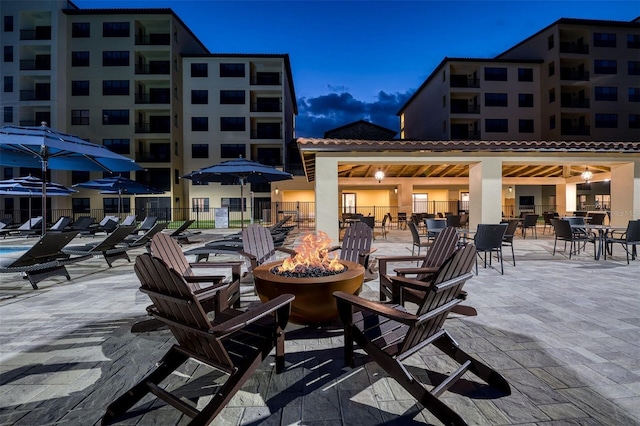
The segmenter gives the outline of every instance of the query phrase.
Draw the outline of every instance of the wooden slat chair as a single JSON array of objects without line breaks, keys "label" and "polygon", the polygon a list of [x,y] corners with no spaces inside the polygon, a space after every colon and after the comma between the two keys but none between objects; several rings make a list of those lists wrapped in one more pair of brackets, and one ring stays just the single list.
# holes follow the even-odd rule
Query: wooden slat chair
[{"label": "wooden slat chair", "polygon": [[[463,418],[444,403],[438,397],[460,379],[465,372],[471,372],[506,395],[510,394],[510,387],[506,380],[497,372],[463,351],[443,327],[445,321],[452,308],[461,302],[458,297],[465,282],[472,277],[471,271],[475,255],[475,246],[468,244],[456,252],[441,266],[415,314],[408,313],[402,306],[372,301],[342,292],[335,292],[340,319],[344,327],[344,350],[345,364],[354,367],[354,342],[368,354],[381,367],[427,409],[446,425],[467,425]],[[431,344],[461,365],[459,368],[450,374],[439,384],[429,391],[403,363],[407,358]]]},{"label": "wooden slat chair", "polygon": [[364,280],[369,281],[377,278],[377,273],[375,269],[375,265],[371,260],[370,255],[376,251],[376,248],[372,248],[373,235],[373,231],[371,227],[365,223],[361,222],[353,222],[345,231],[343,236],[342,245],[331,247],[329,251],[333,251],[340,250],[339,259],[353,262],[361,264],[365,269],[365,275]]},{"label": "wooden slat chair", "polygon": [[242,249],[238,253],[249,259],[250,263],[250,271],[263,263],[277,260],[277,252],[279,251],[295,257],[296,251],[285,247],[275,247],[273,237],[269,229],[258,224],[252,224],[245,228],[242,233]]},{"label": "wooden slat chair", "polygon": [[[200,294],[194,294],[182,275],[168,267],[163,261],[146,253],[137,257],[134,269],[141,283],[140,290],[149,296],[153,304],[148,310],[154,317],[166,323],[177,341],[161,359],[153,371],[109,405],[101,424],[110,424],[118,419],[150,392],[192,419],[188,425],[206,425],[211,423],[233,396],[253,374],[275,347],[276,372],[280,373],[284,368],[284,330],[288,322],[293,295],[286,294],[244,312],[231,308],[221,311],[210,321],[199,299],[206,293],[219,292],[221,288],[203,289]],[[179,396],[180,388],[170,392],[159,385],[190,358],[198,361],[230,376],[222,386],[205,386],[200,391],[211,393],[211,398],[201,410]]]}]

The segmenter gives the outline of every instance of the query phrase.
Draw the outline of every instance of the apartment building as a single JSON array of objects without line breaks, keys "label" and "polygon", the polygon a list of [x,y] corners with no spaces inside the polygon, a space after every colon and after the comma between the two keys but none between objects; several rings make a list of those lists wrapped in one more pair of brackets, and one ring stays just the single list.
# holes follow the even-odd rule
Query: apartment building
[{"label": "apartment building", "polygon": [[[124,210],[139,213],[155,208],[168,212],[172,208],[188,208],[202,202],[203,194],[191,195],[192,183],[179,177],[189,172],[227,159],[242,156],[277,166],[283,166],[285,142],[293,139],[297,109],[288,55],[213,55],[171,9],[81,9],[69,1],[53,1],[1,1],[0,5],[3,27],[0,33],[3,53],[0,69],[2,76],[2,125],[38,125],[44,121],[57,130],[74,134],[132,158],[146,170],[130,173],[129,178],[166,191],[159,196],[123,197]],[[52,201],[52,208],[73,208],[73,213],[88,213],[92,210],[116,211],[118,198],[88,191],[70,198],[58,197]],[[54,181],[69,185],[100,177],[101,173],[52,171]],[[209,191],[206,196],[210,206],[239,205],[238,194],[225,200]],[[32,173],[39,176],[39,171],[2,167],[2,179]],[[4,197],[2,208],[6,210],[22,209],[25,201]],[[256,188],[268,198],[270,188]]]},{"label": "apartment building", "polygon": [[447,140],[586,140],[640,141],[640,17],[630,21],[605,21],[562,18],[492,59],[466,58],[445,58],[399,111],[402,139]]}]

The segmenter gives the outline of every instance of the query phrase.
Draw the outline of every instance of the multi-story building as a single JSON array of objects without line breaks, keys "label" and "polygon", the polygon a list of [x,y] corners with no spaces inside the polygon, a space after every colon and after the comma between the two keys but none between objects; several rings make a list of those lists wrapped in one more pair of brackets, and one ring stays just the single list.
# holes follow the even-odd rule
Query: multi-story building
[{"label": "multi-story building", "polygon": [[562,18],[492,59],[445,58],[399,111],[402,139],[451,140],[599,140],[619,141],[640,140],[640,17],[628,22],[573,19]]},{"label": "multi-story building", "polygon": [[[114,151],[131,157],[146,170],[130,173],[130,178],[165,191],[162,196],[136,197],[134,207],[131,197],[123,197],[125,211],[142,212],[151,208],[187,208],[202,202],[202,194],[191,195],[191,182],[179,178],[188,172],[227,159],[241,156],[283,167],[285,142],[294,138],[294,120],[297,110],[288,55],[213,55],[171,9],[80,9],[70,1],[53,1],[2,1],[0,5],[3,27],[0,33],[3,55],[0,67],[3,83],[2,91],[3,125],[38,125],[44,121],[51,127],[109,147]],[[55,209],[72,205],[74,213],[89,213],[92,209],[114,212],[117,207],[117,198],[84,191],[70,200],[59,196],[52,202]],[[98,173],[53,171],[54,181],[69,185],[100,177]],[[229,206],[240,205],[236,194],[225,201],[220,197],[211,199],[211,208],[226,202]],[[35,171],[3,167],[2,179]],[[23,209],[10,197],[4,197],[4,210]],[[256,188],[268,198],[270,188]]]}]

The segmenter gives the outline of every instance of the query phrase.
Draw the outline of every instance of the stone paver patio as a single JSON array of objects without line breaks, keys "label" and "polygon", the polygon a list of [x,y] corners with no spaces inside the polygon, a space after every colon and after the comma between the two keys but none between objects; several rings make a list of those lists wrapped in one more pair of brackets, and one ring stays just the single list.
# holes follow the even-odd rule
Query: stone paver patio
[{"label": "stone paver patio", "polygon": [[[621,247],[615,247],[613,259],[594,261],[591,248],[570,260],[561,252],[552,257],[553,239],[538,228],[539,239],[515,239],[516,267],[505,262],[505,276],[493,269],[483,269],[466,284],[468,303],[479,309],[476,317],[451,316],[444,326],[465,350],[499,370],[513,387],[511,396],[499,396],[470,384],[476,377],[468,374],[441,398],[472,425],[640,425],[640,260],[627,265]],[[118,261],[109,269],[103,259],[92,259],[68,266],[72,281],[57,277],[42,281],[36,291],[16,274],[0,274],[0,425],[97,425],[108,403],[145,375],[173,342],[169,331],[131,334],[130,327],[143,318],[149,299],[139,291],[132,263]],[[287,328],[286,372],[276,376],[272,363],[266,362],[213,423],[217,425],[317,425],[440,424],[378,366],[359,351],[354,370],[343,365],[341,328],[337,325],[313,328],[292,325]],[[188,361],[172,379],[172,385],[185,383],[183,396],[204,403],[202,387],[224,378],[199,363]],[[188,421],[178,411],[148,399],[121,424],[185,425]],[[410,231],[392,231],[386,239],[375,239],[376,255],[409,254],[411,242]],[[408,368],[448,372],[452,364],[430,347],[411,357]],[[366,283],[361,296],[372,299],[378,298],[378,280]],[[243,301],[248,304],[257,300],[250,285],[244,285]],[[34,239],[5,239],[3,245],[33,244]],[[143,250],[130,251],[132,259]]]}]

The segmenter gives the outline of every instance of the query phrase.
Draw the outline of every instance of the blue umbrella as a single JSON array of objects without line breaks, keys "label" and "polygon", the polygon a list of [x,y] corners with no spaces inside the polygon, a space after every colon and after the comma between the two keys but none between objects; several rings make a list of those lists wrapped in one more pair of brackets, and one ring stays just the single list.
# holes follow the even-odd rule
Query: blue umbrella
[{"label": "blue umbrella", "polygon": [[118,210],[120,214],[122,205],[121,200],[122,194],[163,194],[165,191],[157,189],[121,176],[114,176],[116,177],[111,177],[99,179],[73,185],[75,187],[99,190],[104,194],[118,194],[119,198],[119,205]]},{"label": "blue umbrella", "polygon": [[201,169],[182,177],[197,182],[216,182],[224,184],[239,184],[241,188],[241,228],[243,228],[243,217],[244,205],[243,188],[245,183],[270,183],[276,181],[294,179],[290,173],[279,170],[274,167],[245,159],[241,158],[222,162],[212,166]]},{"label": "blue umbrella", "polygon": [[[48,169],[63,170],[102,171],[115,172],[135,170],[143,170],[132,159],[113,152],[103,146],[88,142],[76,136],[59,132],[49,128],[44,121],[41,126],[26,127],[14,126],[5,126],[0,129],[0,165],[12,167],[28,167],[32,168],[41,167],[44,177]],[[46,212],[46,189],[44,181],[42,185],[43,212]],[[43,220],[42,231],[44,235],[46,228],[46,220]]]},{"label": "blue umbrella", "polygon": [[[29,196],[29,217],[32,217],[31,197],[34,195],[41,196],[42,194],[42,180],[36,177],[29,175],[28,176],[9,179],[0,181],[0,195],[23,196]],[[79,191],[77,191],[66,187],[60,184],[49,182],[45,182],[47,196],[68,196]]]}]

